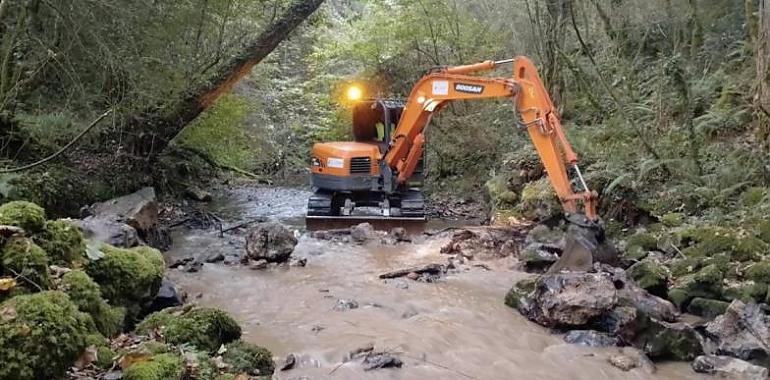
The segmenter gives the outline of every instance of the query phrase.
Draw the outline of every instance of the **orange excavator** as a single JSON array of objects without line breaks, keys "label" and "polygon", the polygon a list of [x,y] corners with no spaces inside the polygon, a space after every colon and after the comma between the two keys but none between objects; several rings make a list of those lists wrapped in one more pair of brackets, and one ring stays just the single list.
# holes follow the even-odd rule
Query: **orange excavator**
[{"label": "orange excavator", "polygon": [[[421,190],[422,164],[425,142],[424,132],[433,114],[447,105],[450,101],[495,98],[511,98],[518,115],[519,127],[527,131],[545,168],[548,177],[564,209],[568,221],[584,229],[592,230],[599,240],[603,240],[603,229],[596,210],[598,194],[589,189],[578,166],[578,159],[565,135],[555,108],[531,60],[522,56],[511,59],[437,68],[420,78],[404,102],[385,100],[362,101],[353,109],[354,142],[337,142],[317,143],[312,147],[311,168],[311,182],[316,190],[309,200],[306,224],[312,230],[349,226],[367,220],[380,229],[401,226],[408,227],[425,222],[425,207]],[[485,77],[470,74],[491,70],[503,64],[513,64],[513,77]],[[358,216],[355,211],[362,208],[370,210]],[[354,98],[362,94],[355,89],[350,95]],[[574,186],[570,174],[570,169],[576,180]]]}]

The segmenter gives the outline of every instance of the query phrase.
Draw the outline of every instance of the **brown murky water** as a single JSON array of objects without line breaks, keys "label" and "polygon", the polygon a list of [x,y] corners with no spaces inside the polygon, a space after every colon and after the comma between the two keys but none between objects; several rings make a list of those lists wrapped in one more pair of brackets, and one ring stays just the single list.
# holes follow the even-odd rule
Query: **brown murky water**
[{"label": "brown murky water", "polygon": [[[172,272],[172,279],[193,297],[200,294],[199,303],[229,310],[243,325],[244,339],[269,347],[279,358],[293,352],[300,359],[295,369],[276,373],[275,379],[583,379],[652,379],[671,380],[704,378],[692,372],[686,363],[662,364],[654,375],[638,370],[623,372],[607,363],[606,358],[614,350],[584,348],[563,343],[562,337],[530,322],[502,303],[503,296],[513,283],[527,274],[510,269],[515,259],[509,258],[487,263],[491,269],[473,268],[448,276],[437,283],[429,284],[402,279],[380,281],[378,274],[411,265],[446,261],[438,251],[445,240],[420,238],[413,244],[386,246],[373,243],[362,246],[322,241],[303,236],[293,255],[307,258],[307,266],[253,271],[244,267],[207,263],[199,273]],[[256,216],[267,215],[291,224],[301,221],[306,192],[282,189],[236,190],[209,206],[227,221],[245,220]],[[241,253],[243,237],[228,235],[223,239],[211,231],[177,230],[169,258],[213,253]],[[341,363],[347,352],[373,343],[377,349],[398,353],[405,366],[400,369],[387,369],[365,372],[357,362]],[[333,311],[337,299],[356,300],[361,307],[346,311]]]}]

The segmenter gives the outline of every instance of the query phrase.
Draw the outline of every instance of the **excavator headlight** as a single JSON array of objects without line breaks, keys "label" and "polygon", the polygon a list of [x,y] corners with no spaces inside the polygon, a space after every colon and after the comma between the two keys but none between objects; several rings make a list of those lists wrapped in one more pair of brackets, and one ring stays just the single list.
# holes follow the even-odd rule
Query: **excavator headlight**
[{"label": "excavator headlight", "polygon": [[312,157],[311,160],[311,166],[315,167],[319,167],[321,166],[321,162],[318,158],[314,157]]},{"label": "excavator headlight", "polygon": [[347,90],[347,96],[349,100],[353,101],[357,101],[361,99],[363,95],[363,92],[361,88],[355,85],[351,85]]}]

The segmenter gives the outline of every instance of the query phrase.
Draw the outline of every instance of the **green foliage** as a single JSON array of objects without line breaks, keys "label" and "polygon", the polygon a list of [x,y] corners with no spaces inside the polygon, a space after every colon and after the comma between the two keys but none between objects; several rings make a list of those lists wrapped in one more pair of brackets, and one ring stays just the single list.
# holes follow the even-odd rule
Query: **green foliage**
[{"label": "green foliage", "polygon": [[19,281],[29,290],[37,291],[39,287],[46,290],[50,287],[51,281],[48,269],[49,262],[47,254],[29,238],[17,237],[12,237],[5,245],[2,250],[2,266],[4,274],[15,277],[20,276]]},{"label": "green foliage", "polygon": [[43,230],[38,234],[34,236],[34,241],[47,252],[52,264],[67,266],[77,265],[85,259],[85,252],[86,246],[84,237],[79,228],[68,221],[62,220],[48,221],[44,224]]},{"label": "green foliage", "polygon": [[41,230],[45,222],[46,218],[44,209],[33,203],[25,201],[11,201],[0,206],[0,224],[22,227],[25,231],[33,233]]},{"label": "green foliage", "polygon": [[3,364],[0,368],[0,380],[31,380],[61,378],[86,346],[86,338],[90,332],[90,319],[87,314],[80,312],[64,292],[48,291],[30,295],[17,296],[0,304],[0,313],[4,316],[0,325],[0,360]]},{"label": "green foliage", "polygon": [[553,220],[562,216],[563,212],[561,205],[557,198],[551,185],[547,178],[542,178],[538,180],[527,184],[522,190],[519,202],[514,209],[514,212],[521,217],[528,220],[541,221]]},{"label": "green foliage", "polygon": [[181,380],[184,373],[183,362],[178,354],[168,353],[151,356],[148,360],[136,363],[125,369],[123,379],[128,380]]},{"label": "green foliage", "polygon": [[190,344],[202,350],[212,352],[217,350],[222,345],[237,340],[241,335],[241,328],[231,316],[222,310],[210,308],[194,308],[185,310],[167,309],[151,314],[137,326],[136,332],[141,333],[148,333],[155,330],[161,331],[166,342],[172,344]]},{"label": "green foliage", "polygon": [[223,356],[223,360],[230,366],[229,371],[236,374],[245,373],[252,375],[272,375],[275,369],[272,357],[272,353],[266,348],[238,340],[225,346],[226,350]]},{"label": "green foliage", "polygon": [[110,304],[122,306],[126,308],[127,317],[129,321],[136,317],[140,309],[156,295],[160,287],[164,275],[165,267],[160,254],[157,250],[140,247],[129,249],[118,248],[104,244],[100,249],[104,254],[103,258],[89,263],[85,268],[87,273],[100,286],[102,295]]}]

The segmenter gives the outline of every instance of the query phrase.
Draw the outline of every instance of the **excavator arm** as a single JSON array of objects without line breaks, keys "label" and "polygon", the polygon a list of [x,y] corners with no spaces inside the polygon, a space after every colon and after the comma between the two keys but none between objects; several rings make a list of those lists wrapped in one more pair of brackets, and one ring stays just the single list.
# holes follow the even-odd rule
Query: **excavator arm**
[{"label": "excavator arm", "polygon": [[[425,139],[423,133],[433,114],[451,101],[507,97],[512,98],[522,126],[526,129],[545,168],[548,177],[567,215],[581,214],[591,223],[599,220],[596,210],[598,194],[588,188],[577,165],[578,159],[565,135],[555,108],[533,64],[528,58],[521,56],[510,60],[498,61],[486,61],[476,64],[443,68],[426,75],[415,85],[408,98],[400,120],[391,140],[390,148],[384,158],[387,165],[397,173],[397,184],[404,184],[415,170],[423,151]],[[492,69],[503,63],[513,63],[513,76],[509,78],[478,77],[469,74]],[[568,168],[573,168],[579,180],[580,192],[573,191]],[[583,210],[578,209],[581,203]]]}]

